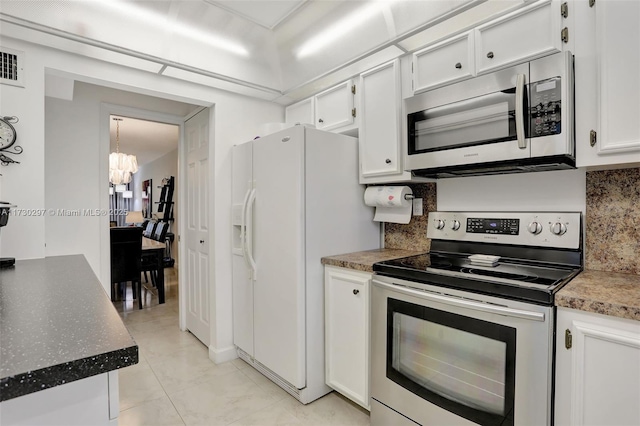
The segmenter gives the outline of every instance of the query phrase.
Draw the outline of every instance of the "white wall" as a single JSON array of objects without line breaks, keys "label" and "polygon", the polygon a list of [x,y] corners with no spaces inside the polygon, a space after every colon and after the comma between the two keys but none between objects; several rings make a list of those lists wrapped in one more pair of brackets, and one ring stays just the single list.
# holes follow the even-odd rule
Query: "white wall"
[{"label": "white wall", "polygon": [[[25,52],[25,89],[0,84],[0,114],[17,116],[21,119],[16,127],[25,152],[20,158],[21,163],[2,168],[0,180],[0,199],[18,204],[23,208],[45,209],[45,73],[72,77],[82,81],[128,91],[206,106],[215,106],[214,141],[215,156],[212,167],[214,206],[210,219],[214,242],[211,270],[212,274],[211,292],[214,303],[211,310],[213,351],[232,351],[231,278],[231,234],[230,215],[231,145],[253,139],[262,123],[284,121],[284,108],[278,105],[191,83],[31,44],[7,36],[4,25],[0,45]],[[98,196],[99,208],[108,209],[108,187],[100,182],[107,182],[108,118],[101,121],[94,131],[105,137],[87,140],[87,144],[95,144],[97,148],[75,154],[64,162],[78,181],[87,181],[87,187]],[[33,218],[12,217],[7,227],[3,228],[0,244],[1,255],[12,255],[19,259],[43,257],[45,253],[45,216]],[[108,271],[108,218],[104,217],[89,225],[93,231],[87,238],[99,233],[99,238],[92,243],[100,246],[99,276],[106,290],[109,286],[105,282]],[[65,130],[69,134],[76,132],[77,121]],[[89,176],[82,176],[89,170],[80,164],[94,165]]]},{"label": "white wall", "polygon": [[[123,104],[145,110],[184,116],[194,109],[192,105],[79,82],[74,85],[72,101],[49,97],[45,97],[45,234],[45,256],[52,256],[83,253],[96,274],[101,274],[101,246],[95,242],[100,241],[100,216],[89,216],[82,213],[84,209],[98,210],[103,202],[95,186],[108,186],[108,180],[101,176],[98,164],[100,136],[100,109],[103,102]],[[58,79],[46,79],[46,86],[59,83]],[[67,215],[66,209],[73,213],[80,211],[80,216]],[[177,164],[170,170],[177,172]],[[177,149],[174,154],[177,163]]]},{"label": "white wall", "polygon": [[[173,198],[174,206],[173,215],[174,221],[170,222],[170,231],[176,235],[178,234],[180,212],[178,207],[179,203],[178,166],[178,148],[153,161],[139,166],[139,171],[134,175],[132,183],[134,194],[134,210],[141,210],[141,198],[142,182],[152,178],[152,212],[157,213],[161,219],[165,213],[158,213],[158,204],[155,203],[160,200],[162,180],[171,176],[175,177]],[[172,256],[175,261],[175,266],[178,267],[179,257],[178,252],[177,239],[174,239],[171,249],[172,251]]]},{"label": "white wall", "polygon": [[437,208],[441,211],[573,211],[585,213],[586,205],[586,172],[582,169],[573,170],[474,177],[469,177],[437,180]]}]

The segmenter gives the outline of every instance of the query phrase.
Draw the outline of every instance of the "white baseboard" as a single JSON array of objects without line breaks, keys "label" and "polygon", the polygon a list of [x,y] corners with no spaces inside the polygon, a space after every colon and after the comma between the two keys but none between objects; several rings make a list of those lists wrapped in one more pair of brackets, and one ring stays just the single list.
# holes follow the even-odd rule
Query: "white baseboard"
[{"label": "white baseboard", "polygon": [[237,352],[235,346],[230,346],[226,348],[222,349],[217,349],[213,346],[209,346],[209,357],[215,364],[219,364],[225,362],[230,361],[238,357]]}]

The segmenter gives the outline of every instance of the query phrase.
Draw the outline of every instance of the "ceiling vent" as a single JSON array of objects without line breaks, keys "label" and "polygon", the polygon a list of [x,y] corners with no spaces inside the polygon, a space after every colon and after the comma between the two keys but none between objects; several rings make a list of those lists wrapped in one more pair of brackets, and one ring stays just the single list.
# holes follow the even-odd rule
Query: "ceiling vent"
[{"label": "ceiling vent", "polygon": [[24,52],[17,51],[0,46],[0,83],[17,86],[24,87]]}]

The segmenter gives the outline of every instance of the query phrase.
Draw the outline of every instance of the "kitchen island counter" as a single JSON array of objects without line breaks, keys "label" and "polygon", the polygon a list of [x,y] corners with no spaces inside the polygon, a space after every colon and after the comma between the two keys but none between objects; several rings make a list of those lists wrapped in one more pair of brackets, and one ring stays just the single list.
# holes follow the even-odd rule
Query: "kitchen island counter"
[{"label": "kitchen island counter", "polygon": [[555,301],[557,306],[606,315],[640,321],[640,275],[590,270],[585,270],[573,279],[556,294]]},{"label": "kitchen island counter", "polygon": [[425,251],[416,251],[400,249],[377,249],[324,257],[321,259],[322,265],[327,265],[340,267],[367,272],[373,272],[373,264],[382,261],[422,254]]},{"label": "kitchen island counter", "polygon": [[14,267],[0,270],[0,401],[5,401],[108,372],[138,363],[138,348],[85,258],[80,255],[17,261]]}]

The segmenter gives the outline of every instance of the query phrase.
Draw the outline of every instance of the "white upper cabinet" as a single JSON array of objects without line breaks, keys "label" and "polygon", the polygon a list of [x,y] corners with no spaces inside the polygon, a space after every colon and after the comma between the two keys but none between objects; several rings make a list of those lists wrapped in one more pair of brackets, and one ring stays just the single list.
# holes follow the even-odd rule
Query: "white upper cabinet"
[{"label": "white upper cabinet", "polygon": [[314,98],[309,98],[288,106],[285,110],[285,122],[292,124],[298,123],[305,124],[314,124],[315,120],[314,107]]},{"label": "white upper cabinet", "polygon": [[569,45],[564,40],[569,40],[571,19],[567,19],[569,14],[565,6],[556,0],[541,0],[481,25],[471,30],[446,39],[416,52],[412,55],[413,78],[412,83],[414,94],[463,80],[567,49]]},{"label": "white upper cabinet", "polygon": [[413,53],[412,63],[413,71],[413,92],[418,93],[475,76],[474,33],[469,31]]},{"label": "white upper cabinet", "polygon": [[563,50],[561,3],[556,1],[546,0],[540,1],[476,28],[475,33],[476,58],[477,74],[486,73],[513,65],[528,59],[543,56]]},{"label": "white upper cabinet", "polygon": [[351,79],[345,82],[324,91],[315,96],[315,108],[316,116],[315,125],[317,129],[330,131],[353,125],[355,121],[356,112],[354,108],[354,99],[355,87]]},{"label": "white upper cabinet", "polygon": [[356,88],[352,80],[348,80],[313,96],[286,107],[285,112],[285,122],[291,124],[300,123],[313,124],[317,129],[339,133],[352,133],[357,130],[356,109],[354,102]]},{"label": "white upper cabinet", "polygon": [[401,137],[400,75],[400,61],[396,59],[366,72],[360,75],[359,90],[360,104],[359,152],[360,174],[360,183],[378,183],[406,179],[410,178],[410,172],[403,172],[402,163]]},{"label": "white upper cabinet", "polygon": [[623,0],[596,0],[592,5],[586,0],[576,2],[577,21],[576,56],[576,152],[577,166],[595,169],[616,166],[640,166],[640,2]]}]

